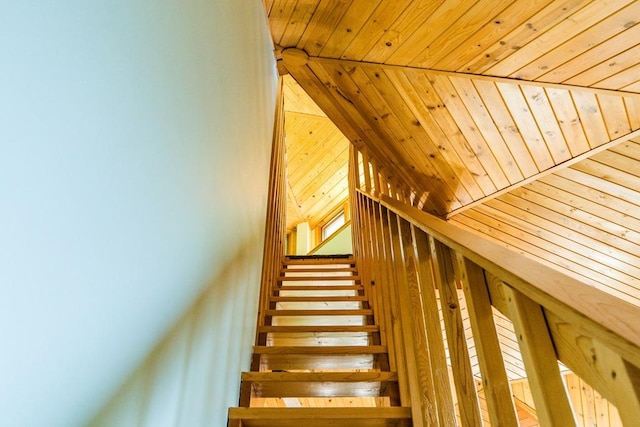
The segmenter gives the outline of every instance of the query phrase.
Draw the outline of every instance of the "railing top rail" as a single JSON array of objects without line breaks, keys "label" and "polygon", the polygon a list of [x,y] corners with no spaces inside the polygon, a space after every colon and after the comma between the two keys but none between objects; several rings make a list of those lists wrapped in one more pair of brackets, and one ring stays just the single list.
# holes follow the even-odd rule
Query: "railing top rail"
[{"label": "railing top rail", "polygon": [[378,202],[400,216],[502,280],[586,333],[614,349],[631,363],[640,367],[640,308],[581,282],[554,269],[489,240],[479,238],[476,234],[384,195],[377,198],[357,188],[357,192]]}]

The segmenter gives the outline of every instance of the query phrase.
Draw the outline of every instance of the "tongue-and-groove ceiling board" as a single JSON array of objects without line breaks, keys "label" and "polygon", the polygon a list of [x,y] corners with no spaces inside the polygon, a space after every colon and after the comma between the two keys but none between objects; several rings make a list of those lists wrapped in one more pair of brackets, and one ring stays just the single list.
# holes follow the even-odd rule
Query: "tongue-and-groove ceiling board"
[{"label": "tongue-and-groove ceiling board", "polygon": [[345,203],[348,196],[348,152],[349,142],[333,123],[290,76],[284,76],[285,128],[287,152],[287,178],[288,182],[287,229],[291,230],[298,223],[308,221],[313,228],[330,213]]},{"label": "tongue-and-groove ceiling board", "polygon": [[637,134],[640,127],[640,27],[635,22],[640,13],[640,1],[339,1],[266,1],[274,41],[284,49],[282,54],[284,66],[352,142],[366,149],[382,170],[410,188],[431,193],[424,209],[440,216],[455,214],[541,177]]}]

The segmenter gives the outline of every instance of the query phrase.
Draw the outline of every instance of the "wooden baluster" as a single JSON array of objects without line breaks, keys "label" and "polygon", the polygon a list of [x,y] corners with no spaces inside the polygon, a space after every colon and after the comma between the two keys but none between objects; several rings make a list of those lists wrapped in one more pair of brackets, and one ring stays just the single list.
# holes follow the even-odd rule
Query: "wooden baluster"
[{"label": "wooden baluster", "polygon": [[370,166],[368,153],[364,150],[362,153],[363,164],[364,178],[364,191],[369,194],[373,194],[373,190],[372,186]]},{"label": "wooden baluster", "polygon": [[412,399],[412,406],[420,407],[422,411],[422,417],[426,425],[438,425],[437,403],[434,388],[430,357],[427,345],[425,328],[420,297],[419,281],[417,271],[417,262],[413,246],[413,242],[410,224],[406,221],[398,217],[398,224],[402,246],[403,260],[407,278],[400,285],[398,290],[404,310],[403,325],[411,344],[408,350],[408,356],[412,361],[409,372],[410,378],[415,378],[415,384],[418,390],[411,392],[417,394],[416,399]]},{"label": "wooden baluster", "polygon": [[431,237],[429,239],[432,261],[434,265],[434,275],[439,285],[442,309],[451,360],[452,370],[460,412],[461,421],[464,426],[478,426],[482,425],[478,400],[469,357],[455,281],[454,279],[452,258],[449,248],[440,242]]},{"label": "wooden baluster", "polygon": [[395,340],[393,336],[393,330],[390,301],[389,296],[390,273],[388,268],[391,261],[390,255],[388,255],[389,248],[383,233],[382,215],[381,208],[379,203],[373,203],[372,216],[374,226],[373,231],[374,237],[378,245],[378,252],[375,261],[375,265],[377,269],[377,277],[375,287],[380,302],[379,305],[382,311],[382,320],[380,323],[380,330],[381,336],[386,337],[386,341],[389,355],[389,366],[391,370],[397,372],[398,368],[396,362]]},{"label": "wooden baluster", "polygon": [[609,368],[604,374],[610,376],[612,384],[610,388],[612,393],[612,401],[617,407],[621,418],[625,426],[636,426],[640,421],[640,369],[626,361],[620,356],[609,348],[598,341],[594,340],[595,351],[601,363]]},{"label": "wooden baluster", "polygon": [[610,348],[599,341],[583,334],[577,327],[563,320],[555,313],[545,310],[545,315],[551,334],[558,358],[570,369],[578,375],[605,398],[618,407],[620,416],[626,425],[635,425],[640,418],[640,392],[639,388],[640,376],[639,369],[625,360]]},{"label": "wooden baluster", "polygon": [[[372,285],[378,275],[378,264],[377,260],[378,254],[377,243],[375,235],[376,224],[372,216],[371,200],[364,197],[358,197],[358,214],[361,222],[362,238],[364,242],[363,249],[363,257],[366,261],[360,268],[364,273],[365,269],[368,273],[362,277],[362,282],[366,287],[374,311],[376,324],[380,326],[384,318],[382,311],[379,293],[381,292]],[[381,367],[384,369],[388,368],[388,363],[384,362]],[[381,326],[380,332],[382,340],[384,326]],[[385,343],[375,343],[379,345]]]},{"label": "wooden baluster", "polygon": [[566,391],[560,373],[556,355],[553,344],[541,306],[526,296],[510,287],[503,284],[503,290],[519,342],[520,348],[540,421],[543,426],[573,426],[575,422]]},{"label": "wooden baluster", "polygon": [[[428,402],[423,402],[421,395],[423,391],[417,381],[417,366],[415,356],[415,345],[412,330],[413,322],[408,291],[408,281],[402,251],[402,243],[399,228],[398,216],[389,212],[389,220],[395,275],[395,288],[393,294],[397,301],[400,329],[402,336],[404,359],[408,384],[410,404],[414,426],[429,425],[435,422],[435,416]],[[430,418],[425,418],[425,414]]]},{"label": "wooden baluster", "polygon": [[391,326],[395,344],[395,361],[399,379],[400,399],[402,406],[411,406],[411,400],[409,389],[409,382],[407,372],[405,350],[407,344],[403,335],[403,331],[401,319],[401,312],[402,308],[398,301],[397,292],[397,288],[399,280],[397,276],[399,266],[395,263],[399,255],[392,235],[393,219],[391,218],[396,216],[383,208],[382,215],[383,235],[385,239],[385,245],[386,249],[385,258],[388,263],[387,269],[389,273],[387,285],[387,296],[389,300]]},{"label": "wooden baluster", "polygon": [[441,426],[456,426],[456,419],[444,344],[439,318],[437,300],[433,278],[428,236],[421,230],[412,227],[413,246],[414,252],[418,261],[417,270],[419,281],[421,299],[426,337],[431,361],[439,421]]},{"label": "wooden baluster", "polygon": [[484,390],[487,401],[491,424],[495,426],[518,426],[518,421],[500,347],[483,269],[460,254],[455,253],[455,275],[462,283],[482,377]]},{"label": "wooden baluster", "polygon": [[373,189],[373,193],[375,197],[379,197],[379,196],[382,192],[381,184],[380,179],[380,172],[376,161],[375,158],[371,158],[370,161],[372,169]]},{"label": "wooden baluster", "polygon": [[359,156],[359,152],[356,147],[352,144],[350,144],[350,161],[349,163],[350,167],[349,172],[352,180],[350,184],[350,196],[355,195],[355,191],[353,189],[361,189],[360,174]]}]

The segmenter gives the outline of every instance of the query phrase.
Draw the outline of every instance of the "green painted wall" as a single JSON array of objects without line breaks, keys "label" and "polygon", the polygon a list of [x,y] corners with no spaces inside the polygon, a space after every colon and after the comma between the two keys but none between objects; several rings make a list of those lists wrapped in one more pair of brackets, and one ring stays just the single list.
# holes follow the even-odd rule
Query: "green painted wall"
[{"label": "green painted wall", "polygon": [[353,254],[352,239],[352,229],[351,225],[348,225],[332,236],[318,250],[310,252],[316,255],[348,254]]}]

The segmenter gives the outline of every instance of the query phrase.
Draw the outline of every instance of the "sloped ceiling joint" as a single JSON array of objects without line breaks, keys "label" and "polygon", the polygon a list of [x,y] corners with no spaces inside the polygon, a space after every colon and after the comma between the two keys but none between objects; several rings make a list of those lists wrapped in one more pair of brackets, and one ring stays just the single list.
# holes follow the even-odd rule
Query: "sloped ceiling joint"
[{"label": "sloped ceiling joint", "polygon": [[447,220],[467,210],[483,204],[489,201],[533,182],[541,178],[554,173],[560,170],[567,168],[596,154],[607,150],[632,139],[640,136],[640,128],[629,133],[572,158],[512,185],[496,192],[487,197],[475,201],[451,212],[446,215]]},{"label": "sloped ceiling joint", "polygon": [[422,210],[442,217],[449,217],[577,162],[638,135],[638,126],[626,116],[640,107],[640,94],[632,92],[411,67],[309,56],[303,50],[291,48],[282,52],[283,59],[292,75],[357,147],[367,146],[370,156],[380,168],[410,190],[406,193],[431,193]]},{"label": "sloped ceiling joint", "polygon": [[[416,179],[412,173],[403,169],[401,158],[397,153],[394,145],[388,143],[384,135],[380,134],[377,129],[366,124],[356,106],[349,96],[330,80],[330,76],[323,76],[310,67],[314,58],[310,58],[302,49],[288,48],[282,51],[282,58],[285,66],[291,75],[345,135],[355,147],[361,150],[365,147],[370,148],[370,141],[374,139],[381,150],[370,158],[375,159],[381,171],[395,178],[398,183],[409,189],[407,193],[413,192],[422,193],[427,183],[422,179]],[[444,215],[446,211],[439,214]]]},{"label": "sloped ceiling joint", "polygon": [[640,98],[640,92],[602,88],[593,86],[583,86],[563,83],[559,83],[536,80],[530,80],[514,77],[506,77],[483,74],[478,74],[419,67],[352,60],[318,56],[310,56],[303,50],[295,48],[284,48],[281,53],[287,52],[287,55],[294,54],[293,52],[297,51],[296,55],[304,55],[306,59],[305,63],[314,62],[331,63],[354,67],[358,67],[381,68],[390,70],[423,72],[450,77],[455,77],[489,81],[500,83],[517,84],[519,85],[524,84],[547,88],[570,90],[578,90],[592,93],[619,96],[635,97]]}]

